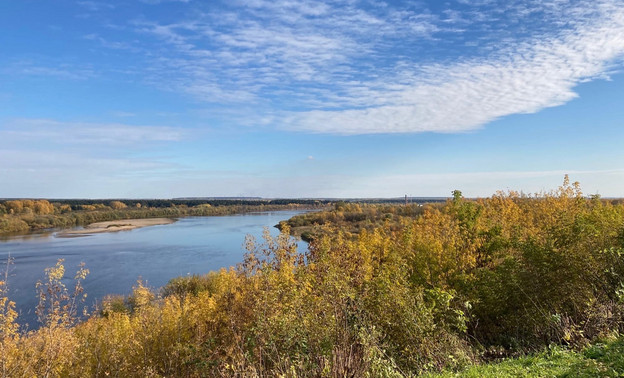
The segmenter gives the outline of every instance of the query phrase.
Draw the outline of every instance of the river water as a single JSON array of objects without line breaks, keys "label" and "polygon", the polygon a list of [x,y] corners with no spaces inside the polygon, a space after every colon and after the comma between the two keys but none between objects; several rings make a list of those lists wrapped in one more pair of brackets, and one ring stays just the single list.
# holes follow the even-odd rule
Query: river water
[{"label": "river water", "polygon": [[[41,233],[13,237],[0,240],[0,262],[6,262],[9,253],[15,262],[10,266],[8,282],[10,299],[16,302],[20,324],[28,323],[30,330],[37,327],[34,311],[38,301],[35,286],[38,280],[44,281],[44,268],[54,266],[58,258],[66,259],[64,263],[66,270],[64,282],[69,289],[73,288],[73,277],[80,262],[84,262],[90,273],[84,282],[85,291],[88,295],[87,303],[91,307],[108,294],[128,294],[139,277],[151,288],[160,288],[174,277],[204,273],[240,263],[245,252],[243,244],[247,234],[253,235],[260,242],[264,227],[268,227],[274,236],[280,232],[273,227],[280,221],[288,219],[302,211],[275,211],[240,215],[180,218],[177,222],[167,225],[146,227],[128,231],[96,234],[82,237],[57,238],[54,233]],[[300,248],[306,248],[305,243],[299,242]]]}]

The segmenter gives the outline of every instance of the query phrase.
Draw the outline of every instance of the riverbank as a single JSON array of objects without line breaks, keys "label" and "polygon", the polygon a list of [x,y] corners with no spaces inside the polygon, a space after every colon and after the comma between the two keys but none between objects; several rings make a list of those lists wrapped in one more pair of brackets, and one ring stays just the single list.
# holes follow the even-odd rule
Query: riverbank
[{"label": "riverbank", "polygon": [[208,201],[182,200],[142,200],[131,206],[131,202],[111,201],[108,206],[103,203],[84,204],[91,202],[80,200],[67,200],[66,203],[43,200],[12,200],[0,202],[0,235],[16,234],[49,229],[70,229],[79,226],[108,221],[123,223],[130,219],[175,218],[190,216],[216,216],[268,211],[315,209],[322,209],[328,207],[324,201],[297,200],[229,201],[222,200]]},{"label": "riverbank", "polygon": [[145,219],[129,219],[110,221],[98,222],[90,224],[84,227],[84,229],[62,231],[56,234],[57,237],[67,237],[82,236],[99,233],[112,232],[126,231],[148,226],[162,225],[174,223],[176,220],[169,218],[149,218]]},{"label": "riverbank", "polygon": [[[36,281],[46,282],[44,272],[46,268],[54,266],[59,258],[65,259],[66,277],[73,277],[79,264],[84,262],[90,273],[84,282],[84,292],[88,294],[85,305],[90,309],[109,294],[128,295],[139,277],[155,289],[163,286],[171,279],[182,276],[200,274],[234,266],[242,260],[245,251],[242,245],[247,235],[253,235],[256,240],[262,240],[263,229],[267,226],[272,234],[278,233],[271,226],[300,213],[296,210],[247,213],[240,215],[185,217],[159,217],[176,219],[176,222],[166,225],[141,228],[125,232],[107,232],[57,237],[57,233],[83,229],[86,225],[64,229],[57,229],[51,232],[17,235],[3,239],[0,234],[0,263],[6,268],[5,262],[9,255],[15,262],[10,269],[8,284],[11,289],[10,299],[16,303],[20,324],[29,324],[29,330],[39,328],[40,324],[34,311],[38,303]],[[115,224],[126,224],[127,218],[111,221]],[[300,250],[305,250],[303,243]]]}]

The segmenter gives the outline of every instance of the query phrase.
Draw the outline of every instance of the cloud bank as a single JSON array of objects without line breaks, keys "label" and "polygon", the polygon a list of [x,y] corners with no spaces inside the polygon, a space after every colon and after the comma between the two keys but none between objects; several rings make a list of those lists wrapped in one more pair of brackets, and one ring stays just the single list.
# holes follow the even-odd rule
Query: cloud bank
[{"label": "cloud bank", "polygon": [[[181,169],[179,165],[169,161],[167,153],[163,153],[161,149],[178,143],[188,136],[187,132],[178,128],[166,126],[140,126],[117,123],[63,122],[46,119],[16,119],[0,123],[0,180],[3,184],[0,196],[33,197],[43,196],[54,197],[81,197],[88,193],[103,197],[131,195],[135,187],[135,181],[164,177]],[[121,185],[116,189],[115,184]]]},{"label": "cloud bank", "polygon": [[[402,85],[401,89],[393,92],[380,91],[369,97],[370,106],[364,109],[301,112],[287,118],[285,124],[287,128],[318,132],[349,134],[374,133],[445,132],[458,132],[472,130],[505,115],[537,112],[545,108],[561,105],[573,99],[578,95],[572,90],[578,83],[605,76],[624,52],[624,11],[620,8],[603,5],[600,18],[590,20],[555,37],[532,41],[518,46],[507,46],[487,59],[477,59],[447,66],[433,66],[423,67],[415,73],[411,83]],[[376,98],[385,99],[390,92],[393,98],[392,105],[375,106]]]},{"label": "cloud bank", "polygon": [[400,8],[383,3],[366,7],[357,2],[311,1],[296,2],[255,0],[231,3],[217,12],[209,7],[198,17],[165,24],[143,20],[134,22],[135,31],[165,43],[167,49],[161,49],[149,79],[154,85],[185,93],[204,103],[224,106],[245,104],[253,109],[250,115],[236,122],[254,125],[269,124],[279,129],[334,134],[410,133],[423,132],[453,133],[474,130],[498,118],[513,114],[531,113],[568,102],[577,96],[574,89],[579,83],[605,77],[618,67],[624,51],[624,7],[619,0],[579,0],[503,2],[494,0],[481,3],[463,2],[437,13],[415,5]]}]

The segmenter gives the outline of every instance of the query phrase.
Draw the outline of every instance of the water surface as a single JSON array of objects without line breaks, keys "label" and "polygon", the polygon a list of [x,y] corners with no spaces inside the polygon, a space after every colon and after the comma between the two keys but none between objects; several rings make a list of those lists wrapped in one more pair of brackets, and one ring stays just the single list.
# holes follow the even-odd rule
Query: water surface
[{"label": "water surface", "polygon": [[[302,212],[300,211],[277,211],[241,215],[181,218],[174,224],[147,227],[121,232],[96,234],[84,237],[58,238],[52,233],[42,233],[13,237],[0,242],[0,261],[5,262],[9,254],[14,260],[8,281],[11,300],[15,301],[20,312],[20,323],[27,322],[32,329],[37,325],[34,311],[37,301],[35,286],[36,282],[44,279],[44,268],[54,266],[58,258],[65,259],[66,274],[65,285],[73,288],[73,277],[80,262],[84,262],[90,273],[84,283],[90,306],[108,294],[128,294],[140,276],[151,288],[159,288],[175,277],[192,274],[201,274],[224,267],[233,266],[242,261],[245,235],[250,234],[260,240],[264,227],[269,227],[273,236],[279,233],[273,226],[279,222]],[[305,248],[303,241],[300,246]]]}]

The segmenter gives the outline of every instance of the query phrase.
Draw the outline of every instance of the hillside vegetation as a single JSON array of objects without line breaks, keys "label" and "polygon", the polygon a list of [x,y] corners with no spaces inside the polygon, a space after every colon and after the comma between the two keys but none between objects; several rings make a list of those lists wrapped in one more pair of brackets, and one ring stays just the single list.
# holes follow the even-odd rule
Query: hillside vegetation
[{"label": "hillside vegetation", "polygon": [[[415,217],[399,215],[354,235],[327,221],[306,252],[298,251],[286,224],[281,235],[273,239],[266,231],[263,243],[247,238],[248,253],[237,267],[201,276],[176,278],[158,293],[138,282],[130,298],[110,298],[84,323],[75,323],[82,288],[67,292],[63,285],[64,268],[61,263],[48,271],[48,280],[39,286],[42,302],[39,312],[43,326],[36,331],[20,334],[11,302],[0,294],[0,374],[7,376],[335,376],[406,376],[438,372],[471,376],[482,373],[497,376],[510,371],[520,372],[526,365],[561,366],[551,375],[567,375],[564,365],[572,362],[609,376],[624,374],[621,357],[622,341],[616,336],[624,330],[624,205],[582,195],[579,185],[566,181],[556,191],[530,196],[510,192],[475,201],[464,200],[459,192],[442,206],[424,206]],[[473,364],[535,352],[542,353],[548,347],[551,353],[470,369]],[[81,269],[77,276],[79,283],[86,273]]]}]

